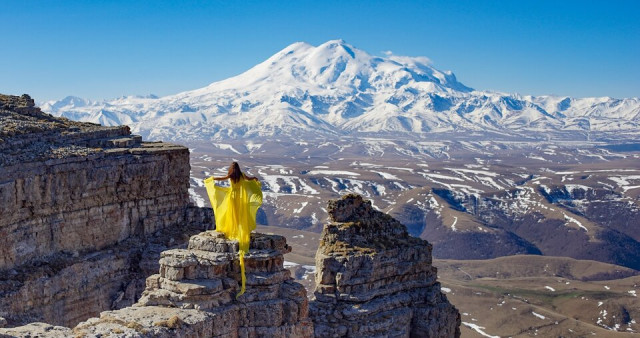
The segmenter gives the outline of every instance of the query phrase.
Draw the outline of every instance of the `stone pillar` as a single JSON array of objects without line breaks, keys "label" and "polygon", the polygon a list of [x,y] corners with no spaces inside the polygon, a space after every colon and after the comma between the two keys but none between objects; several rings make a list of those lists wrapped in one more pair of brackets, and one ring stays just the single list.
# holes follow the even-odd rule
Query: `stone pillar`
[{"label": "stone pillar", "polygon": [[315,300],[310,303],[310,315],[314,322],[315,337],[460,337],[460,314],[440,290],[440,284],[436,281],[437,271],[432,265],[431,246],[428,242],[410,236],[404,226],[390,216],[373,209],[369,201],[364,201],[360,195],[346,195],[342,199],[329,201],[328,211],[332,222],[324,226],[316,259],[316,281]]},{"label": "stone pillar", "polygon": [[291,251],[284,237],[255,233],[251,234],[250,251],[245,257],[247,282],[245,294],[236,299],[239,290],[240,272],[237,241],[229,241],[220,232],[208,231],[191,237],[188,248],[164,251],[160,260],[160,273],[149,277],[146,289],[138,303],[129,308],[101,313],[100,318],[94,318],[79,324],[73,331],[78,334],[92,336],[100,335],[108,336],[118,332],[124,335],[136,337],[169,337],[182,336],[205,337],[313,337],[313,325],[308,316],[308,303],[306,291],[302,285],[293,281],[288,270],[283,267],[284,254]]}]

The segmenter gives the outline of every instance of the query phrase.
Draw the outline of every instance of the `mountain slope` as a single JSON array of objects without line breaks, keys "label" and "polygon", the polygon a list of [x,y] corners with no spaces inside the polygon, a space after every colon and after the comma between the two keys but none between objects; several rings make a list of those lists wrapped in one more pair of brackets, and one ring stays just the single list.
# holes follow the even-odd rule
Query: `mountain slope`
[{"label": "mountain slope", "polygon": [[523,96],[473,90],[458,82],[454,74],[437,70],[424,57],[373,56],[340,40],[333,40],[316,47],[302,42],[294,43],[242,74],[198,89],[164,97],[125,97],[108,101],[94,102],[71,97],[42,104],[42,110],[56,115],[108,125],[129,124],[136,133],[154,139],[204,140],[277,135],[299,136],[303,134],[327,135],[362,133],[392,133],[412,137],[441,132],[460,131],[491,131],[513,136],[537,135],[541,132],[585,133],[626,131],[637,135],[640,124],[640,99],[584,98],[541,96]]}]

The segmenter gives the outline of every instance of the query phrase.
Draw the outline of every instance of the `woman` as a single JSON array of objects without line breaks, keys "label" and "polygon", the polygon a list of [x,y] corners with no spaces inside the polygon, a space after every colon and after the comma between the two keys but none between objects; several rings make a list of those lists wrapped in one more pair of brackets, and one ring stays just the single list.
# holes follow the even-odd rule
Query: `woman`
[{"label": "woman", "polygon": [[[224,233],[228,239],[238,240],[239,244],[239,255],[242,278],[242,283],[241,290],[236,297],[238,297],[244,293],[246,281],[245,271],[244,256],[249,251],[250,232],[256,228],[256,214],[258,209],[262,203],[262,198],[261,185],[257,178],[247,176],[241,171],[237,162],[232,162],[229,168],[227,176],[223,177],[210,177],[204,180],[205,186],[213,208],[214,212],[216,227],[216,231]],[[225,180],[230,179],[230,187],[222,187],[215,185],[215,181]]]}]

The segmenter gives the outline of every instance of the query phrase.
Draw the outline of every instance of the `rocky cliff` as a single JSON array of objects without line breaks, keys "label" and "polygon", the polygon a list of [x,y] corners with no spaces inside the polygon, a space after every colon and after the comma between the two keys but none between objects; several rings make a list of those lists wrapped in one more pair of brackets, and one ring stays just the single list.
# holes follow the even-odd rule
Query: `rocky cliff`
[{"label": "rocky cliff", "polygon": [[364,201],[360,195],[347,195],[340,199],[329,202],[328,211],[332,222],[324,227],[319,248],[316,257],[316,280],[315,301],[311,303],[310,312],[314,322],[315,337],[460,337],[460,320],[459,311],[448,302],[437,281],[437,270],[432,265],[432,247],[428,242],[408,235],[406,227],[388,215],[373,209],[369,201]]},{"label": "rocky cliff", "polygon": [[157,270],[157,256],[168,246],[185,242],[189,233],[200,232],[211,217],[210,211],[189,206],[189,152],[187,148],[171,144],[143,142],[125,126],[109,127],[57,118],[41,112],[27,94],[20,97],[0,95],[0,315],[13,325],[34,321],[45,321],[53,324],[72,325],[108,309],[118,308],[132,304],[144,287],[144,278]]},{"label": "rocky cliff", "polygon": [[33,336],[46,337],[80,336],[85,337],[352,337],[459,337],[460,315],[440,291],[435,269],[431,264],[431,246],[425,241],[408,236],[405,227],[389,216],[375,210],[359,196],[349,195],[340,200],[330,202],[329,209],[333,222],[325,227],[317,257],[316,298],[309,303],[305,288],[292,280],[290,272],[284,268],[284,255],[292,250],[282,236],[252,233],[249,253],[245,256],[247,284],[246,293],[236,299],[241,278],[238,257],[238,242],[225,239],[221,233],[209,231],[192,236],[186,249],[167,250],[161,254],[159,272],[147,278],[146,288],[138,302],[132,306],[118,310],[102,312],[99,317],[89,319],[72,328],[39,323],[0,330],[0,336],[19,337]]},{"label": "rocky cliff", "polygon": [[[375,210],[359,196],[349,195],[328,205],[332,222],[325,227],[317,256],[316,299],[309,305],[305,288],[291,279],[290,272],[284,268],[284,254],[291,250],[283,236],[252,234],[249,253],[245,257],[247,272],[247,292],[238,298],[240,271],[237,255],[239,245],[213,230],[190,237],[212,223],[211,210],[189,206],[189,151],[184,147],[162,143],[144,143],[126,127],[105,127],[55,118],[40,111],[28,96],[0,96],[0,276],[0,328],[0,336],[65,337],[69,336],[118,337],[262,337],[391,336],[447,337],[459,335],[460,316],[440,291],[435,269],[431,264],[431,246],[425,241],[409,236],[404,226],[389,216]],[[182,249],[180,244],[188,240],[188,246]]]},{"label": "rocky cliff", "polygon": [[291,251],[284,237],[255,233],[251,235],[250,252],[245,256],[247,284],[246,292],[236,299],[241,278],[238,260],[238,242],[225,239],[223,234],[211,230],[191,237],[187,249],[176,249],[163,252],[158,273],[147,278],[145,290],[139,302],[131,307],[101,313],[99,318],[92,318],[79,324],[74,329],[40,323],[33,323],[25,326],[8,329],[0,329],[0,335],[54,337],[67,336],[102,337],[313,337],[313,325],[308,316],[308,302],[305,287],[293,281],[288,270],[284,269],[284,254]]}]

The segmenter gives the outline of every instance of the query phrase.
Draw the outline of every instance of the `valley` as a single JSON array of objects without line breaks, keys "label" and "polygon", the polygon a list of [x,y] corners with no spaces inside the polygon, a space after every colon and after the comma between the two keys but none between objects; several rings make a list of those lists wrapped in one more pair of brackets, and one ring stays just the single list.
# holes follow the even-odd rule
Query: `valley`
[{"label": "valley", "polygon": [[326,201],[350,192],[359,193],[371,200],[375,207],[392,215],[408,227],[411,234],[428,240],[433,246],[435,264],[447,296],[462,314],[463,336],[615,336],[638,331],[640,279],[638,263],[640,259],[640,169],[639,152],[613,152],[600,143],[566,142],[502,142],[442,140],[413,142],[384,139],[308,142],[279,140],[259,142],[189,143],[191,154],[191,198],[197,204],[208,205],[201,179],[211,175],[224,176],[230,160],[239,161],[242,168],[262,181],[265,200],[259,215],[259,231],[286,236],[293,250],[286,258],[293,276],[310,291],[314,286],[314,257],[322,225],[327,222]]},{"label": "valley", "polygon": [[407,226],[411,234],[428,240],[435,245],[434,254],[437,258],[460,259],[483,259],[518,254],[537,254],[597,260],[639,269],[640,255],[640,161],[638,152],[612,152],[597,144],[578,145],[574,143],[521,143],[441,141],[437,142],[401,142],[384,139],[369,139],[351,143],[343,141],[309,142],[269,141],[262,143],[188,143],[191,150],[191,196],[200,206],[208,203],[201,180],[211,175],[223,176],[231,160],[237,160],[252,175],[258,176],[263,183],[265,202],[258,217],[259,223],[318,232],[326,220],[325,202],[348,192],[358,193],[371,200],[376,208],[391,214]]},{"label": "valley", "polygon": [[[640,312],[636,293],[640,288],[640,276],[637,271],[619,266],[592,261],[546,256],[517,255],[485,260],[460,260],[434,259],[434,264],[438,269],[438,277],[448,298],[459,310],[462,315],[462,336],[466,337],[583,336],[625,337],[640,330],[637,322]],[[318,244],[318,233],[272,226],[259,226],[258,231],[286,236],[293,250],[285,256],[285,261],[296,280],[307,288],[309,297],[313,296],[315,266],[313,261]]]}]

